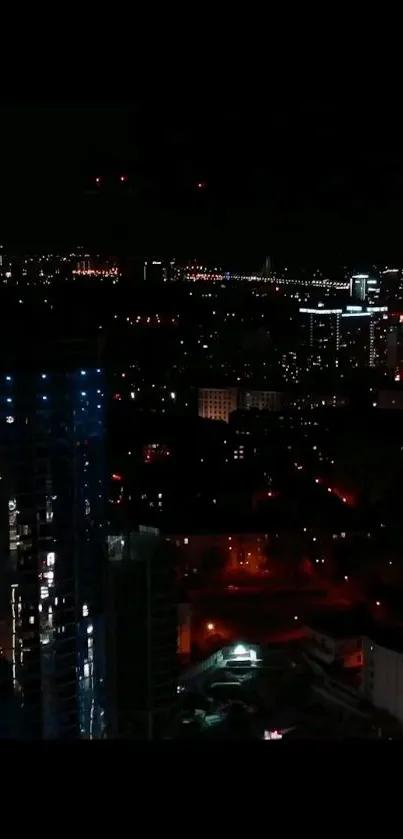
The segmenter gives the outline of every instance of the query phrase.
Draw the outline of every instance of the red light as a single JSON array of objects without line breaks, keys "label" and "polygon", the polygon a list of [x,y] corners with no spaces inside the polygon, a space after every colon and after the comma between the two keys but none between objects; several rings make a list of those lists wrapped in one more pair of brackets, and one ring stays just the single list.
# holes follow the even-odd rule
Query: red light
[{"label": "red light", "polygon": [[121,175],[120,177],[120,181],[122,182],[126,182],[127,178],[127,176],[125,175]]},{"label": "red light", "polygon": [[119,401],[121,400],[121,395],[117,393],[115,395],[114,393],[113,399]]},{"label": "red light", "polygon": [[200,189],[204,189],[206,185],[205,184],[204,182],[200,182],[197,184],[197,188]]},{"label": "red light", "polygon": [[112,475],[112,479],[116,481],[122,481],[123,479],[121,475],[114,473]]},{"label": "red light", "polygon": [[95,183],[99,185],[101,183],[101,179],[98,175],[95,179]]},{"label": "red light", "polygon": [[267,494],[267,497],[272,497],[272,493],[270,490]]}]

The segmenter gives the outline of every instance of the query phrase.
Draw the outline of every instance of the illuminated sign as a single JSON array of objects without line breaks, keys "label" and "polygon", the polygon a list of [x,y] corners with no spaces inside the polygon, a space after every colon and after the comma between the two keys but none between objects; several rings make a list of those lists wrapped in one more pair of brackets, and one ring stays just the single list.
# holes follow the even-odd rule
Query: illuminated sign
[{"label": "illuminated sign", "polygon": [[342,314],[342,309],[327,309],[319,308],[321,309],[305,308],[300,308],[299,311],[301,313],[321,315],[324,314]]}]

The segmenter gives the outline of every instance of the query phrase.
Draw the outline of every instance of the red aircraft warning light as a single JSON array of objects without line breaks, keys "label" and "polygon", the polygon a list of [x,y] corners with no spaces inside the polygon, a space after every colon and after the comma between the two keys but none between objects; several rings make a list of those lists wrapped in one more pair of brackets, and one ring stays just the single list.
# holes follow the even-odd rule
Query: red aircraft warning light
[{"label": "red aircraft warning light", "polygon": [[121,475],[116,473],[113,473],[112,475],[112,479],[115,481],[122,481],[123,479]]},{"label": "red aircraft warning light", "polygon": [[197,187],[200,191],[201,190],[205,189],[206,185],[204,182],[199,182],[197,183]]},{"label": "red aircraft warning light", "polygon": [[127,181],[127,175],[121,175],[120,177],[120,181],[123,183]]},{"label": "red aircraft warning light", "polygon": [[101,183],[101,177],[99,176],[98,175],[95,179],[95,183],[98,185],[102,184]]}]

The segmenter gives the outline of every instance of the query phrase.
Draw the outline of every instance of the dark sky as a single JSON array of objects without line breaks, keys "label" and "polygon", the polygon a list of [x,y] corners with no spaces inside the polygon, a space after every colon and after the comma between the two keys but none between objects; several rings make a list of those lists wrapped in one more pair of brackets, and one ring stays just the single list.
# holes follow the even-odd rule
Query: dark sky
[{"label": "dark sky", "polygon": [[[0,238],[18,247],[79,242],[127,248],[133,252],[203,257],[258,266],[267,253],[282,261],[316,263],[352,260],[356,265],[378,259],[393,260],[403,256],[401,240],[403,185],[403,155],[398,131],[391,116],[387,102],[361,96],[317,98],[296,93],[283,98],[268,89],[266,107],[246,96],[176,100],[174,96],[133,104],[8,105],[0,108]],[[103,175],[103,188],[94,195],[90,188],[96,175]],[[119,174],[128,174],[127,185],[119,187]],[[197,190],[199,180],[206,184],[205,190]]]}]

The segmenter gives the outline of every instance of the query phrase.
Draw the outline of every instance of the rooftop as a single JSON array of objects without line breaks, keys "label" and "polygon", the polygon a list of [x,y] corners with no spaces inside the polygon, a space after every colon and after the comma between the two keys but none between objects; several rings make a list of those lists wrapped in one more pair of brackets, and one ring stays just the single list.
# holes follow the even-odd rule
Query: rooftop
[{"label": "rooftop", "polygon": [[334,639],[353,638],[368,634],[373,627],[369,626],[368,619],[358,615],[343,611],[332,615],[326,614],[322,615],[318,615],[310,620],[308,628]]}]

